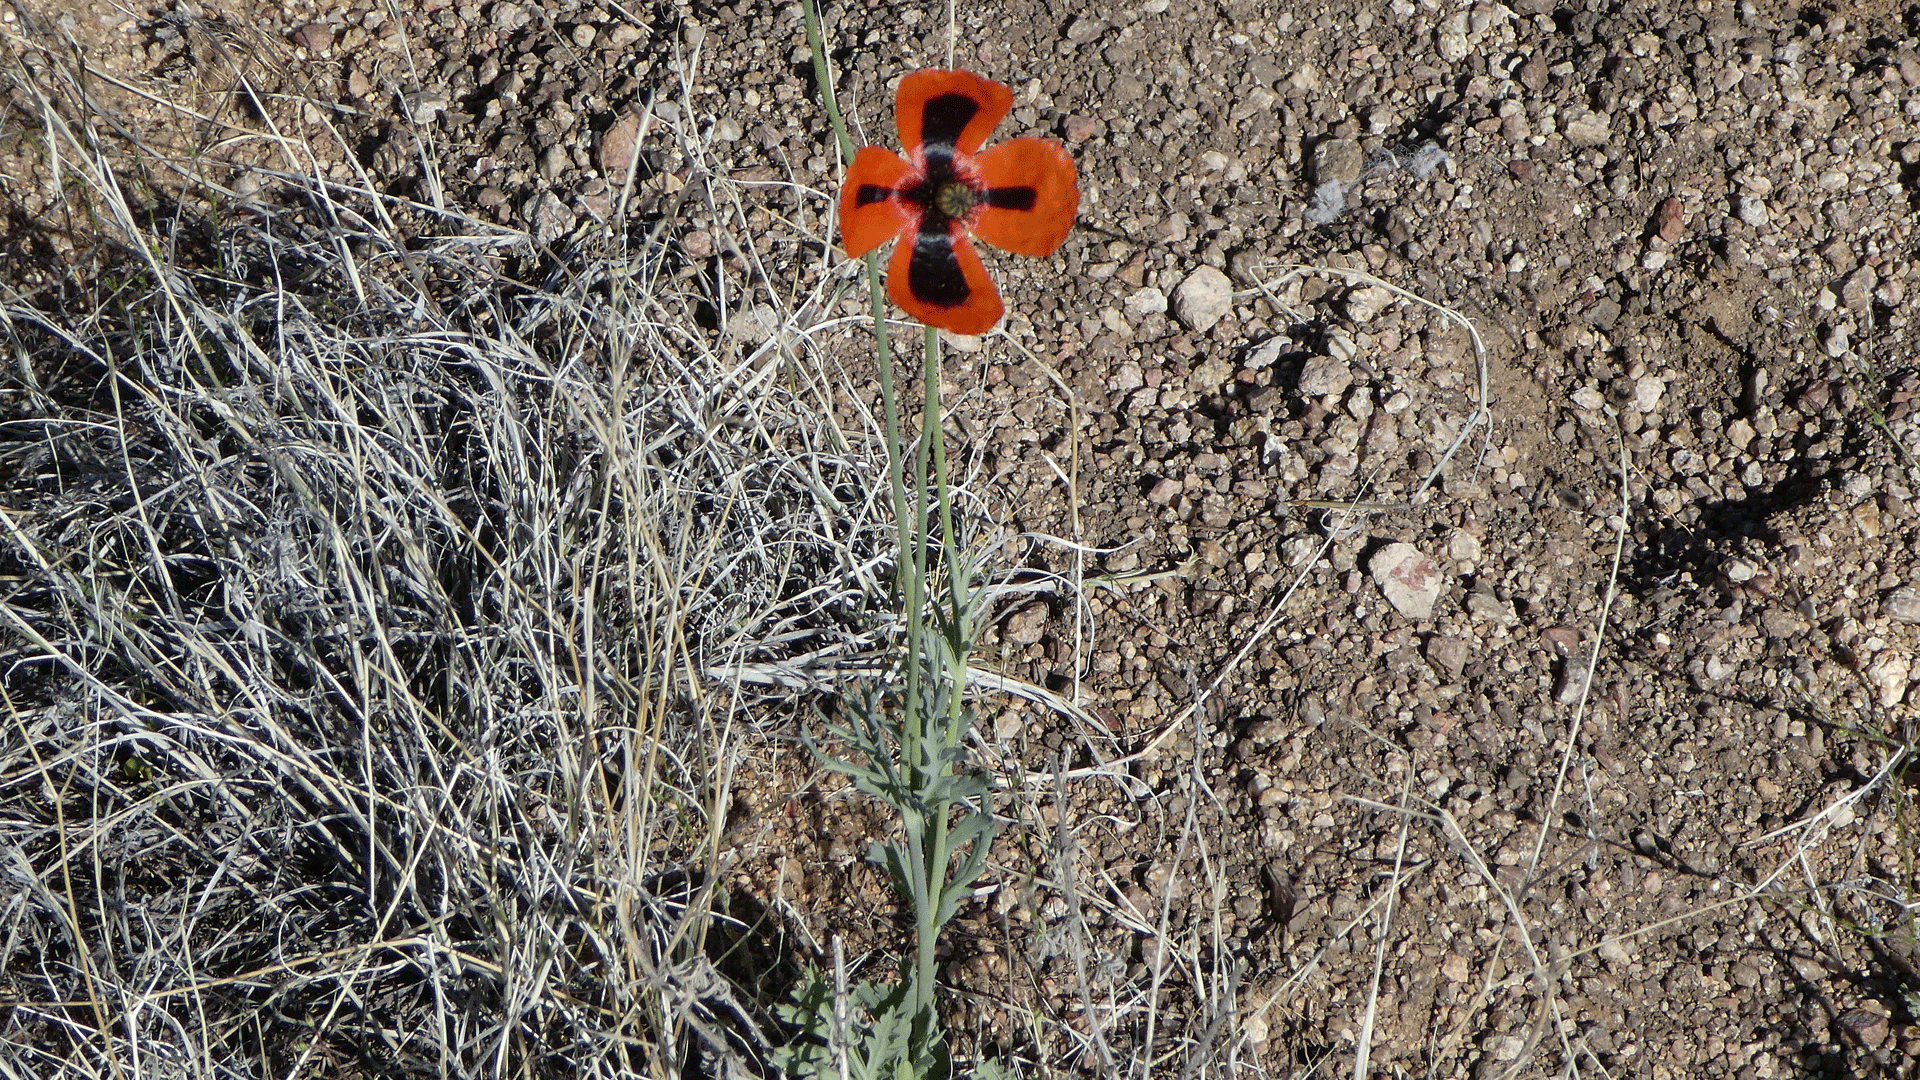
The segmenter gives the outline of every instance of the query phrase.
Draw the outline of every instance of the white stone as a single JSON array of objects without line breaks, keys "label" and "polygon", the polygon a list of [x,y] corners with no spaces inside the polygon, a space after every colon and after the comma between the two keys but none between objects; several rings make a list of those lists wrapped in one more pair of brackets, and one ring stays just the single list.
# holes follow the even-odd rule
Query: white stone
[{"label": "white stone", "polygon": [[1347,317],[1357,325],[1363,325],[1373,320],[1393,301],[1394,295],[1390,290],[1379,286],[1366,286],[1352,290],[1348,295],[1345,304]]},{"label": "white stone", "polygon": [[1488,1046],[1492,1060],[1506,1062],[1517,1060],[1525,1050],[1526,1040],[1523,1036],[1515,1035],[1492,1037]]},{"label": "white stone", "polygon": [[1564,130],[1568,140],[1578,147],[1589,148],[1601,146],[1608,141],[1610,134],[1606,117],[1599,114],[1588,112],[1567,122]]},{"label": "white stone", "polygon": [[1664,393],[1665,385],[1661,379],[1652,375],[1644,375],[1635,381],[1634,392],[1635,408],[1645,415],[1655,412]]},{"label": "white stone", "polygon": [[1164,292],[1155,287],[1146,287],[1135,292],[1126,299],[1125,304],[1128,314],[1137,317],[1166,313],[1168,306],[1168,300]]},{"label": "white stone", "polygon": [[1270,1029],[1268,1021],[1262,1016],[1257,1014],[1246,1017],[1242,1024],[1242,1034],[1250,1045],[1257,1049],[1265,1046],[1269,1039]]},{"label": "white stone", "polygon": [[1899,704],[1906,694],[1908,677],[1911,669],[1911,662],[1902,650],[1889,648],[1879,653],[1868,666],[1865,673],[1869,682],[1875,687],[1880,705],[1888,709]]},{"label": "white stone", "polygon": [[1084,43],[1098,38],[1107,28],[1107,23],[1096,16],[1088,14],[1082,14],[1075,19],[1066,32],[1067,40],[1076,44]]},{"label": "white stone", "polygon": [[573,227],[574,215],[552,192],[543,192],[530,197],[522,207],[522,216],[532,228],[536,243],[547,244],[568,232]]},{"label": "white stone", "polygon": [[1448,555],[1455,563],[1469,565],[1477,563],[1481,559],[1482,547],[1480,539],[1467,530],[1456,528],[1449,537]]},{"label": "white stone", "polygon": [[1260,370],[1271,366],[1290,342],[1285,338],[1276,336],[1267,339],[1252,349],[1244,360],[1244,366],[1251,370]]},{"label": "white stone", "polygon": [[1201,266],[1180,283],[1171,299],[1171,306],[1175,316],[1192,331],[1205,332],[1221,320],[1232,307],[1232,285],[1224,273],[1212,266]]},{"label": "white stone", "polygon": [[1314,356],[1307,360],[1302,370],[1298,385],[1300,392],[1307,397],[1318,397],[1341,393],[1351,386],[1353,380],[1350,367],[1345,361],[1332,356]]},{"label": "white stone", "polygon": [[985,346],[985,340],[983,336],[957,334],[946,330],[940,330],[940,337],[945,346],[957,352],[970,354],[980,352]]},{"label": "white stone", "polygon": [[1907,624],[1920,624],[1920,590],[1912,587],[1903,587],[1893,591],[1885,600],[1885,612],[1895,621]]},{"label": "white stone", "polygon": [[1413,545],[1404,542],[1389,544],[1373,556],[1369,563],[1369,572],[1391,605],[1404,616],[1417,620],[1431,619],[1435,603],[1446,587],[1446,579],[1434,562]]},{"label": "white stone", "polygon": [[1743,418],[1734,420],[1727,428],[1726,434],[1730,442],[1737,448],[1744,451],[1755,437],[1755,432],[1750,422]]}]

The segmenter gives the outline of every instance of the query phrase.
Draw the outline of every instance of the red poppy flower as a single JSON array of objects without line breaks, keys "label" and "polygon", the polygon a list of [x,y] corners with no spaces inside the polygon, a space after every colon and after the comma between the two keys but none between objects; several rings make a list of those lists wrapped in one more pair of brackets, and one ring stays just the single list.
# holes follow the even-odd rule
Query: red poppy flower
[{"label": "red poppy flower", "polygon": [[1012,106],[1012,92],[1004,85],[962,70],[921,70],[903,78],[897,94],[897,120],[906,158],[877,146],[861,148],[847,174],[841,197],[842,241],[849,255],[860,257],[896,236],[900,238],[889,264],[889,294],[899,306],[924,324],[971,336],[986,332],[1001,318],[1004,305],[969,236],[1018,254],[1046,257],[1058,248],[1072,229],[1079,198],[1073,160],[1064,147],[1051,139],[1015,138],[982,152],[979,148]]}]

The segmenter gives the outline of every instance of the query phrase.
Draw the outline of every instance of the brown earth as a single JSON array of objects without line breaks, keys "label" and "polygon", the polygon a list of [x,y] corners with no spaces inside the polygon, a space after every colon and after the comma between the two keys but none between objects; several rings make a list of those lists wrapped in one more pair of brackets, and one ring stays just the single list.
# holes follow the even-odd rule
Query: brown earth
[{"label": "brown earth", "polygon": [[[947,350],[947,388],[977,535],[1031,574],[991,636],[992,665],[1079,708],[991,702],[981,731],[1008,827],[948,950],[962,1044],[1102,1075],[1172,1075],[1194,1062],[1276,1075],[1350,1068],[1378,977],[1369,1041],[1374,1075],[1905,1076],[1920,1053],[1909,780],[1920,603],[1913,250],[1920,199],[1920,9],[1893,5],[1720,5],[1156,0],[1116,6],[1008,2],[962,4],[952,39],[944,4],[832,4],[825,21],[843,104],[866,141],[892,144],[890,87],[905,70],[954,62],[1011,85],[1017,107],[997,134],[1063,137],[1083,177],[1081,226],[1055,259],[989,258],[1008,300],[1007,334]],[[155,97],[192,105],[192,122],[115,85],[96,91],[148,141],[189,155],[238,197],[273,198],[277,170],[372,178],[423,231],[444,204],[536,239],[524,273],[550,273],[599,241],[622,198],[685,254],[677,287],[703,297],[714,341],[791,332],[866,310],[859,289],[830,304],[833,158],[797,6],[424,1],[412,6],[293,4],[262,10],[25,5],[6,18],[14,42],[70,37],[96,65]],[[887,818],[819,773],[773,722],[743,778],[726,882],[796,956],[845,934],[851,956],[900,943],[883,878],[858,855]],[[15,254],[70,257],[88,229],[26,231],[50,178],[17,155],[6,177]],[[1339,271],[1362,271],[1464,314],[1485,340],[1491,415],[1423,493],[1424,480],[1476,417],[1477,351],[1459,325]],[[873,399],[869,332],[849,318],[814,332],[850,370],[845,407]],[[1390,603],[1380,583],[1394,543],[1428,559],[1426,595]],[[1179,294],[1200,267],[1224,270],[1234,292],[1223,316],[1193,316]],[[265,115],[292,141],[234,138],[224,120]],[[206,58],[213,48],[242,57],[260,100]],[[1341,213],[1315,212],[1315,188],[1332,178],[1351,190]]]}]

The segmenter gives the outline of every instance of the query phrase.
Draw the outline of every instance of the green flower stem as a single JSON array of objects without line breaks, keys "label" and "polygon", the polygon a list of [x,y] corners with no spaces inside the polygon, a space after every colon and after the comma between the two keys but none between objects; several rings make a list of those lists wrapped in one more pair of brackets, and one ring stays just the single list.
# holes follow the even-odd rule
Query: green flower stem
[{"label": "green flower stem", "polygon": [[938,370],[940,353],[938,331],[928,326],[925,333],[926,389],[931,427],[928,431],[937,488],[937,500],[950,579],[950,589],[947,634],[951,662],[948,666],[954,689],[948,703],[949,723],[956,726],[961,718],[967,656],[970,651],[968,608],[969,584],[954,525],[939,398]]},{"label": "green flower stem", "polygon": [[[931,561],[931,531],[929,527],[929,468],[932,449],[942,429],[938,385],[938,331],[926,326],[923,349],[924,401],[920,436],[914,458],[913,500],[914,572],[916,586],[923,591]],[[922,595],[922,604],[908,611],[909,662],[918,671],[917,655],[929,652],[924,627],[927,616]],[[931,734],[926,727],[932,718],[930,706],[910,712],[908,727],[915,732],[915,743]],[[907,746],[909,768],[919,770],[924,757],[917,746]],[[916,784],[930,784],[939,776],[937,771],[930,770],[916,777]],[[929,672],[933,671],[932,656],[927,656]],[[930,698],[923,697],[922,702],[930,705]]]},{"label": "green flower stem", "polygon": [[[914,516],[908,512],[900,436],[900,420],[886,318],[886,297],[878,252],[870,252],[864,257],[872,306],[878,369],[888,450],[889,475],[900,558],[896,565],[896,589],[910,626],[923,604],[920,596],[925,571],[912,557],[918,549],[910,532]],[[823,38],[817,0],[806,0],[803,6],[806,31],[813,60],[817,85],[845,166],[851,164],[856,152],[837,102],[837,94]],[[919,698],[918,638],[909,630],[905,706],[911,716]]]},{"label": "green flower stem", "polygon": [[844,164],[850,164],[855,157],[855,150],[837,103],[837,97],[824,45],[817,0],[805,0],[804,9],[806,31],[815,68],[817,86],[821,94],[825,111],[836,134]]},{"label": "green flower stem", "polygon": [[936,986],[935,953],[939,929],[937,914],[948,868],[948,803],[935,804],[930,820],[925,822],[928,841],[924,866],[926,902],[916,913],[918,918],[916,967],[914,985],[916,1013],[926,1019],[929,1034],[933,1033],[936,1014],[934,996]]},{"label": "green flower stem", "polygon": [[[936,949],[941,931],[982,870],[994,831],[989,786],[965,760],[966,739],[972,720],[963,700],[974,613],[971,566],[964,558],[953,514],[939,381],[940,345],[938,330],[926,327],[923,352],[924,406],[918,440],[908,449],[886,326],[887,295],[877,253],[865,256],[872,307],[897,545],[895,593],[903,615],[904,667],[898,683],[844,696],[856,722],[825,726],[855,751],[848,759],[835,757],[814,746],[826,766],[849,776],[860,790],[893,806],[900,816],[904,839],[875,845],[870,858],[887,868],[912,913],[916,934],[914,957],[902,967],[903,984],[886,993],[863,983],[861,1033],[838,1050],[862,1064],[853,1071],[862,1077],[946,1080],[952,1066],[936,1007]],[[853,160],[853,146],[835,96],[816,0],[802,0],[821,96],[845,162]],[[800,1040],[784,1051],[791,1075],[826,1080],[828,1064]],[[946,560],[949,593],[944,603],[930,593],[936,509],[940,534],[938,555]],[[826,989],[817,983],[793,1013],[820,1022]],[[1004,1076],[995,1065],[984,1063],[980,1075]]]},{"label": "green flower stem", "polygon": [[911,509],[906,491],[898,404],[894,386],[894,373],[886,336],[886,295],[880,275],[878,255],[868,254],[867,260],[874,317],[887,443],[889,472],[894,506],[899,554],[896,567],[896,587],[904,604],[907,657],[903,703],[909,768],[914,759],[911,752],[919,743],[918,719],[922,714],[920,676],[921,635],[918,629],[924,605],[925,561],[923,514],[917,509],[923,502],[924,485],[916,486]]},{"label": "green flower stem", "polygon": [[[939,370],[940,349],[938,329],[927,325],[924,332],[924,357],[925,409],[919,465],[922,514],[917,522],[922,553],[921,568],[924,573],[929,530],[925,512],[925,464],[932,457],[947,563],[955,569],[955,593],[949,598],[952,623],[957,626],[962,597],[958,590],[958,558],[951,512],[940,403]],[[917,912],[916,1006],[931,1017],[934,1008],[935,948],[938,931],[937,915],[949,868],[948,833],[950,802],[937,800],[923,825],[925,834],[920,871],[924,879],[927,904]],[[941,728],[933,755],[916,754],[915,764],[925,763],[924,787],[935,790],[950,767],[952,738],[961,707],[960,678],[965,666],[965,654],[948,651],[946,668],[952,686],[947,696],[949,721]],[[923,710],[920,724],[938,723],[930,708]],[[924,623],[915,621],[916,637]]]}]

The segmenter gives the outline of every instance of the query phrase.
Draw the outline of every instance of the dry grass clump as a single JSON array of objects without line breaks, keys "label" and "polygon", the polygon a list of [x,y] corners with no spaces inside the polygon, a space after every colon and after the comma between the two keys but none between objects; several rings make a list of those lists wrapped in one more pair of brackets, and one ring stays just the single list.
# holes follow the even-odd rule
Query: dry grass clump
[{"label": "dry grass clump", "polygon": [[[696,1056],[710,1069],[742,1067],[760,1054],[757,1030],[719,968],[753,956],[757,932],[716,891],[732,767],[751,731],[702,673],[717,666],[767,671],[869,647],[874,611],[877,469],[835,439],[780,338],[753,350],[697,332],[690,303],[659,287],[665,254],[644,242],[549,290],[514,284],[538,264],[519,233],[289,170],[253,197],[148,184],[166,170],[73,95],[84,76],[53,48],[9,73],[36,167],[59,179],[59,218],[15,216],[14,251],[37,253],[35,282],[16,261],[0,305],[9,363],[0,387],[0,792],[1,1070],[20,1076],[680,1076]],[[64,263],[34,240],[58,233],[73,247]]]}]

